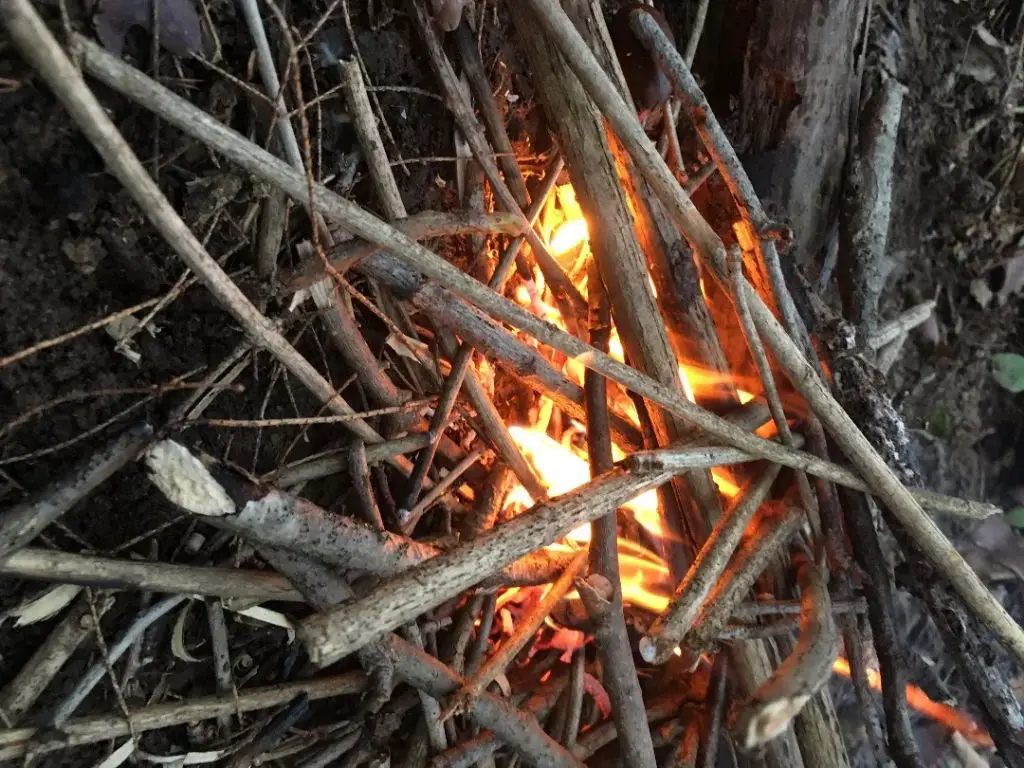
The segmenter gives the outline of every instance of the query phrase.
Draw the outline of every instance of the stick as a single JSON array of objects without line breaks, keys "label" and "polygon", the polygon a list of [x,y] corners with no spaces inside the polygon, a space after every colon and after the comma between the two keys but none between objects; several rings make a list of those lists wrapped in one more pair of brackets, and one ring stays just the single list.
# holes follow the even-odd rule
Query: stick
[{"label": "stick", "polygon": [[385,582],[361,599],[327,613],[307,619],[300,625],[299,634],[312,661],[320,666],[333,663],[384,632],[412,620],[421,613],[457,595],[525,554],[546,545],[580,525],[608,513],[635,496],[656,487],[668,479],[667,473],[635,478],[622,471],[611,471],[582,487],[548,502],[536,505],[529,511],[481,536],[427,562],[420,567]]},{"label": "stick", "polygon": [[854,326],[863,341],[874,335],[879,324],[878,306],[886,281],[886,272],[883,266],[887,246],[891,209],[896,141],[906,87],[893,78],[882,75],[861,114],[857,150],[853,154],[839,219],[839,286],[845,316]]},{"label": "stick", "polygon": [[682,582],[678,585],[668,608],[652,625],[639,645],[641,656],[650,663],[663,664],[671,658],[676,647],[691,627],[707,597],[726,569],[749,524],[768,495],[780,471],[778,465],[770,465],[743,490],[730,509],[721,517],[704,543]]},{"label": "stick", "polygon": [[831,676],[832,663],[838,655],[839,641],[829,602],[828,592],[818,569],[810,560],[804,560],[799,567],[798,576],[801,589],[801,616],[799,641],[793,652],[767,681],[761,685],[738,715],[732,729],[742,749],[752,749],[776,737],[787,728],[792,720]]},{"label": "stick", "polygon": [[[614,742],[620,738],[615,722],[612,719],[590,729],[581,735],[574,750],[574,754],[582,760],[588,760],[602,748]],[[641,728],[646,731],[650,731],[650,726],[668,719],[677,714],[682,700],[682,694],[678,693],[660,698],[651,703],[644,711],[644,718]]]},{"label": "stick", "polygon": [[[353,411],[316,369],[302,357],[234,284],[181,220],[85,84],[79,71],[70,61],[27,0],[11,0],[0,7],[0,17],[19,50],[40,73],[105,161],[108,168],[132,194],[156,228],[175,251],[221,303],[233,314],[253,339],[273,354],[315,395],[337,414],[349,414]],[[353,421],[345,425],[368,442],[381,442],[380,436],[363,421]]]},{"label": "stick", "polygon": [[422,515],[448,491],[463,474],[479,461],[486,451],[481,448],[477,448],[454,467],[425,495],[418,502],[411,510],[399,512],[400,526],[405,533],[411,534]]},{"label": "stick", "polygon": [[[742,463],[755,460],[755,456],[738,449],[718,448],[705,448],[689,446],[636,452],[624,459],[624,465],[635,472],[679,471],[684,468],[703,465],[714,466]],[[928,491],[914,489],[909,492],[918,503],[937,513],[980,520],[1002,513],[1001,509],[991,504],[954,498]],[[870,486],[846,468],[814,457],[805,463],[788,457],[778,463],[801,470],[852,489],[865,492],[872,492]],[[812,457],[812,454],[796,453],[801,457]]]},{"label": "stick", "polygon": [[[611,588],[607,599],[595,603],[591,620],[595,623],[594,636],[599,658],[605,671],[604,681],[612,706],[616,732],[621,733],[622,753],[627,763],[638,768],[655,765],[655,756],[630,640],[624,617],[617,540],[617,509],[591,523],[591,569],[595,578],[603,578]],[[585,374],[585,388],[587,400],[587,444],[591,475],[595,477],[611,469],[613,458],[608,416],[607,380],[589,370]],[[590,333],[593,344],[603,352],[607,352],[611,329],[610,306],[602,283],[594,268],[588,281],[591,308]],[[592,605],[584,603],[589,614]]]},{"label": "stick", "polygon": [[[95,632],[95,628],[92,614],[87,597],[79,598],[73,606],[12,680],[0,690],[0,718],[10,725],[16,724],[29,710],[85,639]],[[113,605],[113,599],[105,599],[97,607],[97,612],[102,615]]]},{"label": "stick", "polygon": [[935,300],[927,300],[903,312],[891,320],[881,325],[865,339],[865,344],[868,348],[878,351],[928,320],[933,314],[936,304]]},{"label": "stick", "polygon": [[[428,210],[410,216],[400,221],[393,222],[394,227],[412,240],[420,241],[435,238],[478,233],[483,234],[503,234],[520,237],[525,227],[524,222],[516,215],[505,212],[484,213],[466,210],[453,212],[444,212]],[[338,272],[343,273],[382,251],[382,246],[358,237],[336,245],[329,254],[329,265]],[[308,260],[293,272],[284,274],[280,279],[284,292],[291,293],[308,287],[323,278],[327,267],[320,259],[315,257]]]},{"label": "stick", "polygon": [[803,522],[803,511],[794,507],[787,506],[780,510],[769,507],[762,511],[751,525],[751,534],[745,538],[743,544],[734,556],[729,568],[709,595],[693,628],[682,640],[680,646],[685,658],[695,659],[711,643],[711,639],[725,624],[734,607],[746,594],[756,580]]},{"label": "stick", "polygon": [[[484,692],[472,704],[468,712],[469,716],[482,727],[491,731],[508,744],[530,764],[550,768],[583,768],[583,764],[543,731],[534,719],[526,716],[500,698]],[[462,680],[444,665],[394,635],[390,635],[383,641],[394,659],[396,677],[440,700],[457,690]]]},{"label": "stick", "polygon": [[889,755],[899,768],[915,768],[920,765],[920,757],[913,734],[905,694],[907,679],[902,643],[894,622],[894,588],[889,561],[884,552],[867,499],[859,493],[841,490],[840,495],[847,529],[855,558],[865,576],[864,592],[868,602],[868,618],[882,680],[882,695]]},{"label": "stick", "polygon": [[146,561],[122,560],[50,550],[26,548],[0,562],[0,575],[8,577],[75,584],[108,590],[125,589],[190,595],[195,594],[238,600],[299,602],[303,599],[280,575],[270,572],[194,566]]},{"label": "stick", "polygon": [[188,598],[184,595],[174,595],[163,599],[138,615],[134,621],[109,648],[105,657],[91,666],[68,695],[64,697],[51,715],[49,722],[52,727],[62,729],[68,720],[106,673],[108,668],[117,662],[120,657],[147,628]]},{"label": "stick", "polygon": [[96,451],[51,486],[38,492],[0,516],[0,561],[28,544],[44,530],[126,465],[137,458],[152,438],[153,430],[149,424],[139,424],[130,428],[117,438]]},{"label": "stick", "polygon": [[380,509],[377,504],[372,487],[366,450],[363,442],[357,440],[348,454],[348,463],[349,477],[356,496],[358,510],[369,525],[379,531],[385,531]]},{"label": "stick", "polygon": [[35,728],[22,728],[0,731],[0,760],[11,760],[22,757],[31,749],[33,755],[47,754],[63,749],[98,743],[113,738],[129,735],[132,728],[137,733],[171,727],[213,718],[223,714],[241,713],[280,706],[290,701],[297,695],[304,693],[313,701],[359,693],[365,685],[365,676],[360,672],[349,672],[327,678],[278,684],[239,692],[237,697],[208,696],[177,702],[153,705],[132,711],[130,724],[121,713],[78,718],[67,721],[62,728],[63,738],[36,742],[35,738],[39,730]]},{"label": "stick", "polygon": [[[346,470],[350,460],[349,456],[356,447],[352,446],[333,455],[304,459],[280,468],[260,477],[261,482],[285,488],[301,485],[310,481],[340,473]],[[361,449],[368,464],[375,464],[388,459],[393,456],[411,453],[423,447],[429,439],[427,435],[412,435],[405,437],[368,446],[363,444]]]},{"label": "stick", "polygon": [[546,592],[542,600],[518,621],[515,632],[470,676],[465,679],[460,687],[447,702],[441,715],[442,719],[447,720],[453,715],[467,710],[471,704],[499,674],[503,673],[514,658],[533,637],[550,613],[572,588],[574,581],[586,564],[586,552],[580,552]]}]

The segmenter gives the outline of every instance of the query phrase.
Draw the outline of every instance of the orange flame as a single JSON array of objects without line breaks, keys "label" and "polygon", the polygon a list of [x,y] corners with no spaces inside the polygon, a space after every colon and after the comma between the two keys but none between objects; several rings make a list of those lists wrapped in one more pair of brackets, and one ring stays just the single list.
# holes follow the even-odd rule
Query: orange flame
[{"label": "orange flame", "polygon": [[[973,718],[957,709],[933,700],[918,686],[907,684],[905,694],[908,704],[914,709],[950,729],[960,732],[969,742],[980,747],[993,747],[993,741],[987,731],[975,722]],[[833,671],[847,678],[852,678],[849,662],[846,658],[838,657],[833,665]],[[882,687],[881,675],[877,670],[869,668],[867,672],[868,683],[873,690],[881,691]]]}]

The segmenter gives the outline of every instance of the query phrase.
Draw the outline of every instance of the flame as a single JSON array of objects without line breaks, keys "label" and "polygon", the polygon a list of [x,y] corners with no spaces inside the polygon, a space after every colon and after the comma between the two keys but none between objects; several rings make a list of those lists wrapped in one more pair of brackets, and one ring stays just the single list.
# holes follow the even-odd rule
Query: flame
[{"label": "flame", "polygon": [[587,240],[589,236],[588,226],[585,218],[571,219],[564,222],[553,232],[549,244],[550,248],[554,255],[561,255],[570,251]]},{"label": "flame", "polygon": [[[545,433],[533,428],[512,425],[509,430],[513,439],[549,491],[551,496],[560,496],[586,484],[590,479],[590,469],[587,460],[563,446]],[[632,513],[637,522],[656,536],[662,537],[665,533],[661,526],[656,492],[652,490],[641,495],[623,505]],[[533,505],[533,500],[522,486],[517,485],[508,496],[505,503],[507,508],[514,502],[526,507]],[[590,525],[583,525],[572,531],[567,538],[581,543],[590,541]]]},{"label": "flame", "polygon": [[[929,717],[950,729],[960,732],[966,739],[976,746],[985,747],[993,747],[993,741],[987,731],[975,722],[973,718],[957,709],[931,699],[922,689],[915,685],[907,684],[905,694],[908,704],[917,711]],[[848,659],[839,656],[833,664],[833,672],[847,678],[852,677]],[[876,691],[881,691],[882,687],[881,675],[878,670],[868,668],[867,675],[869,686]]]}]

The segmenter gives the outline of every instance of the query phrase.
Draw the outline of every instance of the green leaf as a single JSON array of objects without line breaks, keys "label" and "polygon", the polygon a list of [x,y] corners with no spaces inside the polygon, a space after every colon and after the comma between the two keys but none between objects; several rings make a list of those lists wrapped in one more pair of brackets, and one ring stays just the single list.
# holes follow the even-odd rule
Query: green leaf
[{"label": "green leaf", "polygon": [[1013,353],[1001,353],[993,355],[992,359],[994,364],[993,375],[998,384],[1012,393],[1019,393],[1024,391],[1024,356]]},{"label": "green leaf", "polygon": [[1006,514],[1006,520],[1013,528],[1024,528],[1024,506],[1018,506],[1009,510]]}]

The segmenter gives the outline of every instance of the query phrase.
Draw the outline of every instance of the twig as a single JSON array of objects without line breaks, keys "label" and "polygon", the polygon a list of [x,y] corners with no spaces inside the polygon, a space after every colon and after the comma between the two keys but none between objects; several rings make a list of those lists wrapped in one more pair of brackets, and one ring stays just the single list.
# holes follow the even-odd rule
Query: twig
[{"label": "twig", "polygon": [[927,300],[903,312],[891,320],[881,325],[865,339],[865,344],[868,348],[878,351],[903,335],[927,321],[933,314],[936,304],[935,300]]},{"label": "twig", "polygon": [[584,680],[586,660],[585,648],[578,648],[573,656],[569,684],[566,721],[562,742],[569,751],[573,749],[577,741],[581,722],[584,693]]},{"label": "twig", "polygon": [[402,530],[410,535],[422,515],[445,493],[455,484],[457,480],[477,462],[485,453],[484,449],[477,448],[454,467],[425,495],[421,498],[413,508],[399,513],[399,520]]},{"label": "twig", "polygon": [[725,717],[725,713],[728,700],[727,694],[729,682],[729,664],[727,655],[720,653],[715,659],[709,683],[709,689],[707,707],[707,730],[701,741],[697,756],[697,765],[701,768],[714,768],[717,764],[718,749]]},{"label": "twig", "polygon": [[[431,749],[435,753],[444,751],[448,746],[443,720],[447,719],[442,712],[440,700],[422,691],[418,691],[424,720]],[[402,629],[407,641],[419,651],[424,652],[424,645],[422,636],[417,625],[413,622]]]},{"label": "twig", "polygon": [[365,444],[357,440],[347,454],[348,462],[349,477],[356,496],[358,510],[368,524],[380,531],[385,529],[381,513],[375,498],[370,475]]},{"label": "twig", "polygon": [[866,576],[864,590],[868,603],[868,617],[882,679],[882,695],[889,755],[900,768],[916,768],[922,764],[912,730],[904,692],[907,682],[903,646],[894,622],[894,588],[889,561],[883,550],[867,498],[855,492],[840,489],[840,497],[854,557]]},{"label": "twig", "polygon": [[[502,744],[493,732],[485,731],[456,745],[434,758],[431,768],[471,768],[494,753]],[[558,676],[543,685],[529,696],[522,704],[522,710],[534,716],[541,723],[555,705],[565,688],[567,681],[565,676]]]},{"label": "twig", "polygon": [[481,536],[427,562],[420,567],[385,582],[362,598],[328,613],[305,620],[298,631],[312,661],[319,665],[330,664],[362,646],[369,639],[411,620],[424,611],[451,598],[522,556],[550,543],[580,525],[610,512],[626,501],[665,482],[668,474],[634,477],[622,471],[611,471],[577,490],[544,503]]},{"label": "twig", "polygon": [[[79,70],[72,64],[27,0],[16,0],[3,5],[0,16],[17,47],[40,73],[104,159],[108,168],[134,196],[158,231],[207,287],[236,317],[251,336],[270,351],[306,386],[336,413],[349,414],[353,411],[337,394],[323,376],[300,355],[234,284],[189,230],[151,178],[86,85]],[[348,424],[349,428],[369,442],[380,442],[380,437],[364,422],[356,421]]]},{"label": "twig", "polygon": [[[171,727],[197,721],[214,718],[223,713],[246,712],[283,705],[302,692],[312,701],[359,693],[365,685],[365,676],[359,672],[350,672],[326,678],[285,683],[239,692],[237,699],[212,696],[149,706],[131,712],[131,726],[137,733]],[[129,723],[120,712],[115,715],[90,716],[69,720],[63,724],[63,738],[37,742],[33,741],[38,731],[34,728],[22,728],[0,731],[0,760],[10,760],[24,756],[31,748],[33,756],[100,742],[130,734]]]},{"label": "twig", "polygon": [[[84,596],[79,598],[54,629],[12,680],[0,690],[0,716],[10,725],[16,724],[32,707],[46,688],[85,639],[95,631],[92,613],[88,600]],[[97,605],[97,612],[103,615],[113,604],[113,598],[108,598]]]},{"label": "twig", "polygon": [[[402,220],[393,222],[394,227],[412,240],[420,241],[433,238],[477,233],[484,234],[503,234],[520,237],[526,225],[519,217],[507,212],[484,213],[471,211],[441,212],[428,210],[410,216]],[[363,261],[381,252],[383,246],[357,237],[339,244],[331,251],[329,263],[332,268],[342,273],[358,265]],[[311,258],[293,272],[282,275],[281,282],[285,291],[292,292],[308,287],[323,278],[327,266],[318,258]]]},{"label": "twig", "polygon": [[[306,500],[279,490],[262,493],[240,478],[236,480],[235,498],[181,445],[165,439],[152,448],[146,458],[150,478],[171,502],[188,512],[206,517],[209,521],[240,533],[253,542],[316,557],[330,564],[382,574],[393,574],[434,557],[439,553],[435,547],[384,531],[380,531],[341,515],[333,515]],[[212,507],[204,503],[210,498],[222,500]],[[205,495],[196,497],[194,487]],[[184,487],[190,491],[185,493],[177,490]]]},{"label": "twig", "polygon": [[843,641],[855,695],[875,759],[881,768],[895,768],[895,764],[889,756],[887,742],[875,699],[872,694],[868,675],[867,656],[868,647],[866,642],[867,628],[860,623],[867,621],[865,617],[857,617],[845,622]]},{"label": "twig", "polygon": [[[500,698],[484,692],[471,705],[467,715],[482,727],[490,730],[532,764],[549,768],[583,768],[582,764],[553,739],[544,732],[534,719],[524,715]],[[445,666],[394,635],[389,635],[383,642],[394,659],[396,677],[438,699],[443,699],[458,689],[462,680]]]},{"label": "twig", "polygon": [[817,566],[806,558],[799,566],[798,575],[801,591],[801,607],[800,636],[796,648],[771,677],[760,686],[737,717],[733,730],[743,749],[751,749],[774,738],[787,728],[792,720],[829,679],[833,662],[838,655],[839,641],[829,602],[828,592]]},{"label": "twig", "polygon": [[194,425],[227,428],[260,429],[274,427],[305,426],[320,424],[341,424],[382,415],[394,414],[424,409],[432,404],[432,400],[418,400],[404,403],[400,405],[390,406],[342,415],[322,416],[310,416],[274,419],[196,419],[184,423]]},{"label": "twig", "polygon": [[148,308],[162,301],[162,297],[157,297],[113,313],[99,320],[89,323],[69,332],[33,345],[16,353],[0,358],[0,369],[29,357],[37,353],[72,340],[80,336],[103,327]]},{"label": "twig", "polygon": [[[236,693],[232,672],[232,665],[230,652],[228,644],[228,636],[223,605],[218,598],[206,602],[207,621],[211,640],[212,661],[217,691],[219,695],[232,695]],[[230,727],[231,719],[229,715],[225,714],[218,717],[218,724],[225,733]]]},{"label": "twig", "polygon": [[[591,523],[591,568],[595,577],[603,578],[611,588],[603,606],[590,617],[596,624],[594,634],[596,647],[605,671],[605,685],[612,703],[616,731],[622,735],[622,754],[629,764],[641,768],[654,765],[654,751],[624,615],[618,555],[617,527],[617,510],[613,511]],[[585,373],[585,389],[587,401],[587,444],[591,475],[596,476],[611,469],[613,457],[608,415],[607,380],[590,370]],[[608,350],[611,328],[610,306],[602,283],[594,268],[588,281],[591,308],[589,326],[592,344],[604,353]],[[585,603],[588,613],[591,606]]]},{"label": "twig", "polygon": [[710,0],[700,0],[698,7],[695,13],[685,51],[684,58],[688,66],[692,67],[700,41],[710,3]]},{"label": "twig", "polygon": [[[711,466],[741,463],[756,460],[754,455],[738,449],[691,447],[637,451],[624,459],[624,465],[637,472],[676,471],[706,463]],[[777,459],[776,463],[804,471],[854,490],[871,492],[871,487],[848,469],[805,453],[795,451]],[[978,520],[1003,513],[1001,509],[992,504],[961,499],[912,488],[909,493],[920,504],[933,512]]]},{"label": "twig", "polygon": [[749,524],[768,495],[781,469],[776,465],[769,465],[742,491],[733,504],[719,520],[701,548],[682,582],[678,585],[668,609],[656,619],[639,645],[641,656],[650,663],[664,664],[673,655],[673,651],[691,627],[707,597],[727,567]]},{"label": "twig", "polygon": [[[587,760],[599,750],[620,738],[614,720],[603,723],[590,729],[581,735],[574,750],[574,754],[582,760]],[[682,700],[682,694],[675,694],[657,699],[644,710],[644,717],[641,728],[646,731],[650,731],[650,725],[666,720],[677,714]]]},{"label": "twig", "polygon": [[574,581],[587,563],[586,552],[580,552],[545,594],[542,600],[518,621],[515,631],[471,676],[465,679],[462,685],[446,704],[442,714],[443,720],[468,709],[473,702],[499,674],[503,673],[513,659],[531,639],[551,612],[572,588]]},{"label": "twig", "polygon": [[26,548],[0,562],[0,576],[75,584],[113,589],[125,589],[184,594],[195,594],[244,600],[297,602],[302,599],[281,576],[270,572],[204,567],[145,561],[120,560],[51,550]]},{"label": "twig", "polygon": [[845,317],[854,325],[860,338],[865,340],[875,334],[879,321],[879,301],[885,286],[886,273],[883,265],[888,239],[897,134],[906,87],[894,79],[882,74],[861,115],[857,150],[852,157],[839,222],[839,242],[840,246],[838,279]]},{"label": "twig", "polygon": [[[459,88],[454,71],[444,52],[437,34],[427,14],[422,0],[412,0],[413,16],[427,49],[428,57],[441,85],[447,105],[480,166],[487,178],[501,207],[526,219],[522,209],[502,177],[486,140],[483,129]],[[527,226],[523,234],[527,241],[562,314],[564,322],[571,328],[576,327],[578,318],[585,312],[586,304],[579,293],[527,220]]]},{"label": "twig", "polygon": [[108,665],[113,665],[130,646],[135,639],[151,625],[189,597],[185,595],[176,595],[165,598],[141,613],[134,621],[109,648],[107,653],[102,660],[92,665],[75,686],[61,701],[52,714],[49,721],[53,728],[63,729],[67,721],[108,670]]},{"label": "twig", "polygon": [[153,428],[143,422],[132,427],[81,462],[62,478],[49,487],[40,491],[0,516],[0,563],[7,556],[27,545],[45,529],[117,472],[140,455],[152,438]]},{"label": "twig", "polygon": [[[345,471],[351,461],[350,456],[355,447],[350,446],[333,455],[306,458],[280,468],[260,477],[261,482],[286,488],[299,485],[313,480],[331,476]],[[361,449],[366,462],[371,465],[384,461],[393,456],[411,453],[423,447],[429,439],[427,435],[411,435],[406,437],[367,446],[363,443]]]},{"label": "twig", "polygon": [[744,597],[757,578],[789,540],[803,521],[803,511],[796,507],[786,506],[779,510],[766,506],[751,525],[751,532],[734,556],[729,568],[709,595],[693,628],[683,639],[680,646],[686,659],[692,660],[710,644],[712,639],[726,623],[733,607]]}]

